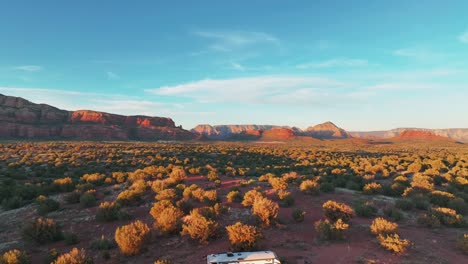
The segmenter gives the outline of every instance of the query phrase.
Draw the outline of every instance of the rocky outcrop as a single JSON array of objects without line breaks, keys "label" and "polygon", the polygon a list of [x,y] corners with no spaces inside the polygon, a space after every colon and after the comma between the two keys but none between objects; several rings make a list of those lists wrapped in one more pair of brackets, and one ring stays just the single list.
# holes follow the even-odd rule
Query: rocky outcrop
[{"label": "rocky outcrop", "polygon": [[203,125],[199,125],[192,129],[191,132],[198,134],[202,138],[212,140],[219,140],[242,139],[246,138],[250,139],[254,139],[259,138],[262,132],[270,129],[279,127],[280,126],[264,125],[217,125],[213,126],[205,124]]},{"label": "rocky outcrop", "polygon": [[291,139],[295,137],[295,134],[293,130],[289,128],[271,128],[273,129],[263,131],[261,138],[261,140],[268,141],[285,141]]},{"label": "rocky outcrop", "polygon": [[386,139],[393,138],[401,134],[402,132],[410,130],[415,131],[427,131],[432,133],[438,136],[449,138],[454,140],[460,142],[468,143],[468,129],[464,128],[440,129],[435,129],[413,128],[398,128],[395,129],[384,131],[355,132],[351,132],[352,136],[355,137],[373,139]]},{"label": "rocky outcrop", "polygon": [[392,139],[399,140],[452,140],[447,137],[445,137],[439,136],[429,131],[417,130],[405,130],[398,135],[392,138]]},{"label": "rocky outcrop", "polygon": [[330,122],[325,122],[327,123],[319,124],[314,126],[308,127],[305,131],[304,129],[303,135],[321,139],[331,139],[348,138],[352,137],[348,132],[341,128],[337,127],[334,123]]},{"label": "rocky outcrop", "polygon": [[70,111],[63,110],[44,104],[36,104],[22,98],[0,95],[0,138],[24,138],[47,139],[73,139],[96,140],[183,140],[192,139],[196,136],[188,131],[176,126],[172,119],[161,117],[137,116],[126,116],[88,110]]}]

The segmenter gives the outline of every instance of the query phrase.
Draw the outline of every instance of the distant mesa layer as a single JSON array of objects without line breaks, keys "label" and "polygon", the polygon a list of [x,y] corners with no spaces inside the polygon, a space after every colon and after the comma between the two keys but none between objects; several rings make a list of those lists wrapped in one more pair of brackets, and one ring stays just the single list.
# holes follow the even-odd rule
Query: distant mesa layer
[{"label": "distant mesa layer", "polygon": [[352,137],[348,132],[341,128],[337,127],[334,123],[330,122],[326,122],[324,123],[309,127],[303,132],[304,135],[322,139],[343,138],[350,138]]},{"label": "distant mesa layer", "polygon": [[397,128],[392,130],[382,131],[356,132],[351,132],[351,136],[359,138],[376,139],[388,139],[393,138],[399,135],[405,131],[411,130],[412,131],[425,131],[433,133],[435,135],[443,137],[452,139],[456,141],[461,142],[468,143],[468,129],[466,128],[437,129],[412,128]]},{"label": "distant mesa layer", "polygon": [[192,139],[196,136],[188,131],[176,126],[172,119],[161,117],[137,116],[126,116],[88,110],[69,111],[63,110],[44,104],[36,104],[22,98],[2,95],[0,93],[0,138],[58,139],[112,140],[183,140]]},{"label": "distant mesa layer", "polygon": [[437,135],[430,131],[416,130],[405,130],[398,135],[392,138],[392,139],[401,140],[451,140],[450,138]]},{"label": "distant mesa layer", "polygon": [[263,140],[287,140],[297,136],[303,136],[312,137],[320,139],[331,139],[348,138],[352,137],[349,133],[330,122],[325,123],[310,127],[303,131],[299,128],[295,127],[267,125],[217,125],[213,126],[209,125],[199,125],[191,130],[194,133],[198,134],[200,138],[211,140],[254,140],[258,139]]}]

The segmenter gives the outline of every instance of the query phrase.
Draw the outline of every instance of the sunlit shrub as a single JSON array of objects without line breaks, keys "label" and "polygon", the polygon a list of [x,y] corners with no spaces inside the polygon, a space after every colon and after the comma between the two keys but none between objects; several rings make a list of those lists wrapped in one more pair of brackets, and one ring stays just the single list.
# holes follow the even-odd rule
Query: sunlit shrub
[{"label": "sunlit shrub", "polygon": [[256,228],[258,227],[243,224],[237,221],[234,225],[226,226],[226,229],[232,249],[236,251],[247,251],[256,249],[259,241],[262,237],[260,230]]},{"label": "sunlit shrub", "polygon": [[333,223],[327,219],[325,220],[320,220],[316,222],[315,223],[315,230],[317,231],[318,235],[321,240],[340,240],[344,238],[344,233],[348,228],[350,226],[340,219]]},{"label": "sunlit shrub", "polygon": [[382,187],[379,183],[371,182],[372,183],[365,184],[363,188],[363,193],[369,195],[375,194],[379,194],[382,193]]},{"label": "sunlit shrub", "polygon": [[173,201],[177,199],[177,194],[175,189],[165,189],[160,191],[159,191],[155,197],[158,200],[171,200]]},{"label": "sunlit shrub", "polygon": [[0,263],[3,264],[27,264],[31,263],[30,260],[29,256],[27,255],[25,251],[22,251],[15,249],[6,252],[2,255],[0,257]]},{"label": "sunlit shrub", "polygon": [[55,179],[53,182],[54,187],[58,189],[60,191],[65,192],[72,191],[74,188],[73,180],[70,177],[67,177],[63,178]]},{"label": "sunlit shrub", "polygon": [[127,213],[122,211],[121,210],[121,205],[115,202],[104,202],[99,205],[99,206],[96,212],[96,220],[102,222],[106,222],[113,221],[121,219],[126,219],[129,217]]},{"label": "sunlit shrub", "polygon": [[86,256],[86,253],[84,249],[78,250],[80,249],[74,248],[69,252],[59,256],[53,263],[54,264],[92,264],[94,263],[91,257]]},{"label": "sunlit shrub", "polygon": [[149,227],[144,223],[138,220],[132,223],[117,228],[115,235],[115,240],[120,249],[122,253],[129,256],[132,255],[136,255],[140,253],[144,244],[148,242],[150,238],[151,232]]},{"label": "sunlit shrub", "polygon": [[313,195],[318,195],[320,192],[320,186],[318,182],[313,180],[305,180],[300,184],[299,188],[303,193]]},{"label": "sunlit shrub", "polygon": [[404,253],[407,249],[410,244],[409,240],[401,239],[400,238],[398,234],[393,234],[385,235],[379,234],[377,238],[378,238],[379,241],[381,246],[385,249],[389,251],[391,251],[395,253]]},{"label": "sunlit shrub", "polygon": [[377,235],[381,234],[385,235],[393,233],[396,233],[398,228],[398,224],[389,221],[383,218],[379,217],[374,219],[370,227],[371,233]]},{"label": "sunlit shrub", "polygon": [[180,209],[175,207],[171,204],[163,208],[157,215],[152,209],[152,215],[154,219],[154,227],[162,233],[173,233],[179,231],[181,223],[181,219],[184,214]]},{"label": "sunlit shrub", "polygon": [[429,196],[430,198],[430,202],[436,205],[445,207],[446,206],[447,206],[450,201],[456,197],[452,194],[447,192],[436,190],[434,191],[432,191]]},{"label": "sunlit shrub", "polygon": [[256,190],[250,190],[244,194],[244,198],[242,202],[242,205],[247,207],[251,207],[256,199],[261,198],[265,197],[264,196],[262,193]]},{"label": "sunlit shrub", "polygon": [[190,214],[183,219],[183,224],[182,228],[181,235],[187,235],[203,244],[207,244],[209,239],[217,235],[218,225],[215,221],[208,219],[201,214],[200,214],[198,210],[192,210]]},{"label": "sunlit shrub", "polygon": [[273,189],[278,191],[279,190],[286,190],[288,187],[288,183],[282,178],[271,177],[268,181],[270,185],[271,185]]},{"label": "sunlit shrub", "polygon": [[230,191],[226,196],[228,202],[233,203],[238,203],[242,201],[242,196],[240,192],[238,191]]},{"label": "sunlit shrub", "polygon": [[345,222],[349,222],[354,215],[355,213],[353,209],[347,205],[343,203],[341,203],[334,201],[330,200],[326,202],[322,205],[323,209],[326,217],[332,221],[335,222],[339,219],[340,219]]},{"label": "sunlit shrub", "polygon": [[84,174],[80,179],[85,182],[97,185],[101,185],[104,181],[105,177],[105,175],[100,173],[96,173],[92,174]]},{"label": "sunlit shrub", "polygon": [[252,208],[252,213],[257,216],[260,221],[262,225],[267,227],[271,225],[276,219],[278,215],[279,208],[278,204],[266,198],[259,198],[254,201]]},{"label": "sunlit shrub", "polygon": [[441,207],[435,207],[437,208],[432,208],[431,213],[437,217],[441,223],[445,225],[458,227],[462,225],[464,221],[463,217],[454,210],[449,208]]}]

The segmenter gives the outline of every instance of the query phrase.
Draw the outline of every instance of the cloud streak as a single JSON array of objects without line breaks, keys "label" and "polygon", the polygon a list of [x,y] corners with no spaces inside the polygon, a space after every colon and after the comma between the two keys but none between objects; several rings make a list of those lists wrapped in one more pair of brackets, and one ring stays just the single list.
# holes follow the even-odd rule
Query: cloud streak
[{"label": "cloud streak", "polygon": [[17,66],[12,68],[15,70],[29,72],[34,72],[41,71],[43,68],[41,66],[35,65],[25,65],[21,66]]},{"label": "cloud streak", "polygon": [[466,31],[459,36],[458,38],[460,42],[468,44],[468,30]]},{"label": "cloud streak", "polygon": [[346,67],[359,67],[368,66],[369,64],[367,60],[361,59],[339,58],[335,58],[337,59],[333,59],[319,62],[312,62],[296,65],[296,68],[300,69],[319,68],[325,68]]},{"label": "cloud streak", "polygon": [[252,45],[259,44],[279,44],[279,39],[272,35],[267,33],[262,32],[246,31],[193,31],[192,34],[201,38],[203,38],[211,41],[209,48],[216,51],[225,52],[231,51],[247,47]]},{"label": "cloud streak", "polygon": [[106,73],[108,80],[116,80],[120,79],[120,76],[117,74],[111,71],[107,71]]},{"label": "cloud streak", "polygon": [[342,89],[348,85],[333,79],[321,77],[291,76],[257,76],[251,77],[227,79],[208,79],[185,83],[173,86],[163,86],[158,88],[145,90],[146,92],[157,95],[167,96],[184,97],[190,98],[200,103],[237,103],[260,104],[274,104],[278,103],[289,104],[301,104],[317,102],[336,93],[333,89]]}]

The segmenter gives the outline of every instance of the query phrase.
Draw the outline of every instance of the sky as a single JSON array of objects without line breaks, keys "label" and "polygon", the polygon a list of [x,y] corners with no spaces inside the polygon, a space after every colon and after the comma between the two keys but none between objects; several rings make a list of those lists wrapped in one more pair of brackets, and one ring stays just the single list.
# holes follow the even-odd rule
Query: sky
[{"label": "sky", "polygon": [[189,129],[199,124],[263,124],[296,126],[302,128],[328,121],[351,131],[383,130],[399,127],[452,128],[468,128],[468,1],[409,0],[297,1],[266,0],[234,1],[205,0],[195,1],[158,1],[82,0],[78,1],[48,0],[0,0],[0,94],[19,96],[37,103],[45,103],[67,110],[88,109],[128,115],[145,115],[171,117],[177,124]]}]

